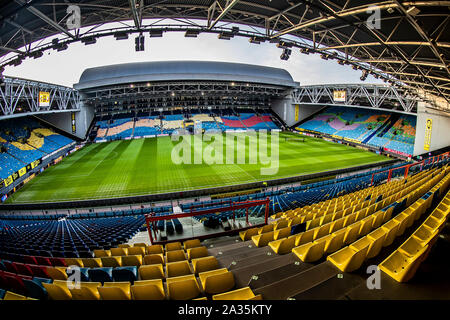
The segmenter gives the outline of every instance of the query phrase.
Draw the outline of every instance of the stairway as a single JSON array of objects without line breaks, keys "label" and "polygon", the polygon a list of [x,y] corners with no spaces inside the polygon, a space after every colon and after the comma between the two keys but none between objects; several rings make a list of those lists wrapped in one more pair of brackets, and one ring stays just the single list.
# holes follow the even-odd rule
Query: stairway
[{"label": "stairway", "polygon": [[[399,116],[400,115],[395,114],[391,114],[389,118],[377,129],[372,132],[369,136],[362,141],[363,144],[367,144],[374,136],[377,136],[382,137],[395,123],[398,120]],[[387,127],[387,131],[386,129]]]}]

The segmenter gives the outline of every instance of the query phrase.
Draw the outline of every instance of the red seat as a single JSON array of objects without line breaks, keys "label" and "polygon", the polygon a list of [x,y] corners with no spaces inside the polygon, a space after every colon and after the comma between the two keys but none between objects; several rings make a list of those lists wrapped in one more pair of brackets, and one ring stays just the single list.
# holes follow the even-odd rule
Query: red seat
[{"label": "red seat", "polygon": [[14,276],[7,275],[5,276],[7,284],[7,289],[16,293],[24,295],[27,295],[27,290],[24,283],[23,282],[21,277],[17,276],[14,275]]},{"label": "red seat", "polygon": [[51,257],[53,258],[49,258],[49,259],[53,266],[58,267],[67,267],[67,265],[64,259],[63,258],[59,258]]},{"label": "red seat", "polygon": [[50,278],[50,277],[47,272],[45,266],[32,265],[28,265],[32,271],[33,272],[33,276],[36,277],[46,278]]},{"label": "red seat", "polygon": [[33,276],[33,273],[29,266],[30,265],[28,265],[21,263],[14,263],[18,271],[17,273],[21,275],[29,276]]},{"label": "red seat", "polygon": [[37,265],[38,263],[35,257],[33,256],[24,256],[23,259],[24,263],[29,264]]},{"label": "red seat", "polygon": [[37,256],[35,257],[37,261],[37,265],[46,266],[52,266],[52,264],[50,260],[46,257]]},{"label": "red seat", "polygon": [[3,265],[5,266],[7,271],[11,273],[16,274],[18,273],[18,271],[14,263],[12,262],[3,260]]}]

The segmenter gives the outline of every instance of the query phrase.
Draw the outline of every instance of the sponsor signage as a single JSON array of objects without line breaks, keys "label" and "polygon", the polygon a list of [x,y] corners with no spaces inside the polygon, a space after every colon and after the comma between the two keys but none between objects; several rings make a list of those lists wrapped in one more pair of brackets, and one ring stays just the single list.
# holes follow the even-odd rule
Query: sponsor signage
[{"label": "sponsor signage", "polygon": [[430,118],[429,117],[426,121],[425,135],[424,140],[424,150],[429,151],[430,149],[431,142],[432,124],[432,119]]},{"label": "sponsor signage", "polygon": [[50,106],[50,93],[48,92],[40,91],[39,94],[39,106],[42,107],[46,107]]},{"label": "sponsor signage", "polygon": [[346,102],[346,91],[344,90],[334,90],[333,93],[333,97],[335,102]]}]

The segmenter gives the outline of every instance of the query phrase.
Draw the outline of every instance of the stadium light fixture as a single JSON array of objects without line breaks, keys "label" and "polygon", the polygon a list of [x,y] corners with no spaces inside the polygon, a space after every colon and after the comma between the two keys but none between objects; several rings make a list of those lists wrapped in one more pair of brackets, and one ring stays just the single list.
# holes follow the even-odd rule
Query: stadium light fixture
[{"label": "stadium light fixture", "polygon": [[143,34],[141,34],[135,38],[135,48],[136,52],[145,51],[145,38]]},{"label": "stadium light fixture", "polygon": [[163,35],[163,31],[160,29],[156,30],[150,30],[150,32],[149,33],[151,38],[158,37],[162,37]]},{"label": "stadium light fixture", "polygon": [[308,55],[309,55],[310,51],[308,48],[300,48],[300,53],[302,53]]},{"label": "stadium light fixture", "polygon": [[326,60],[330,59],[329,58],[329,55],[325,54],[322,54],[320,55],[321,59]]},{"label": "stadium light fixture", "polygon": [[92,37],[86,37],[82,39],[81,38],[81,42],[85,44],[85,45],[89,45],[97,43],[96,42],[96,38],[91,36]]},{"label": "stadium light fixture", "polygon": [[408,8],[406,12],[410,15],[413,16],[415,16],[420,13],[420,11],[417,7],[413,6],[409,8]]},{"label": "stadium light fixture", "polygon": [[198,37],[198,36],[200,32],[197,30],[187,30],[185,34],[185,37],[191,38],[195,38]]},{"label": "stadium light fixture", "polygon": [[233,36],[232,34],[223,32],[218,35],[218,39],[225,40],[230,40]]},{"label": "stadium light fixture", "polygon": [[128,33],[126,32],[118,32],[114,33],[114,36],[116,40],[124,40],[128,39]]}]

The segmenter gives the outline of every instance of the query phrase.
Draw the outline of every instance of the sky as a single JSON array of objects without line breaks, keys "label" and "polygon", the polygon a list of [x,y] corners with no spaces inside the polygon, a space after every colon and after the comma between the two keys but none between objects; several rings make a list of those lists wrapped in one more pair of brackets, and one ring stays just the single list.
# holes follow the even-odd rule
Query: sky
[{"label": "sky", "polygon": [[[360,83],[361,71],[354,70],[348,65],[343,66],[332,60],[322,60],[318,54],[305,55],[294,49],[290,58],[287,62],[280,59],[282,50],[272,43],[251,44],[247,38],[237,37],[227,40],[219,40],[215,34],[201,34],[196,38],[185,38],[183,32],[167,32],[160,38],[150,38],[146,33],[145,52],[136,52],[134,41],[135,35],[131,35],[128,40],[117,40],[113,37],[107,37],[99,38],[96,44],[86,46],[80,42],[70,44],[67,50],[59,52],[52,50],[45,51],[43,58],[35,59],[28,58],[19,66],[5,68],[4,76],[17,77],[58,84],[72,87],[79,79],[82,73],[86,68],[123,63],[149,61],[162,61],[185,60],[214,61],[245,63],[281,68],[285,69],[290,72],[294,79],[302,85],[350,83]],[[382,81],[369,76],[364,83],[382,83]]]}]

